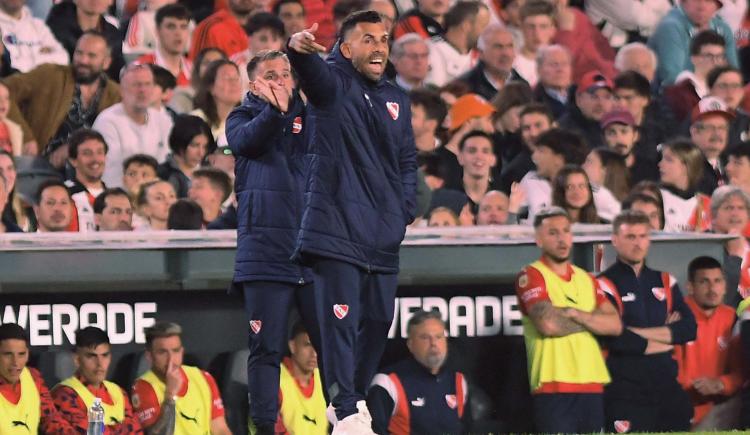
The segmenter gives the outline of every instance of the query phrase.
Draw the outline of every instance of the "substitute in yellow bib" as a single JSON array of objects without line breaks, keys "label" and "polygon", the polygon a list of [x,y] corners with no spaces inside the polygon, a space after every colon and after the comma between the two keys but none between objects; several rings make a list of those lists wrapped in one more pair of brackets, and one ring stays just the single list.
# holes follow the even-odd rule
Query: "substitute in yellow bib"
[{"label": "substitute in yellow bib", "polygon": [[53,388],[52,395],[55,405],[66,420],[79,430],[85,432],[88,425],[87,413],[96,397],[100,398],[105,412],[105,435],[122,435],[140,433],[141,427],[134,414],[127,395],[121,387],[105,379],[112,359],[110,342],[106,332],[96,327],[90,326],[76,331],[73,360],[76,370],[75,374]]},{"label": "substitute in yellow bib", "polygon": [[280,403],[280,413],[275,432],[277,434],[304,435],[324,435],[328,433],[328,422],[326,416],[326,405],[318,368],[317,354],[313,346],[302,322],[297,322],[293,327],[290,335],[289,346],[291,356],[284,359],[281,364],[279,397]]},{"label": "substitute in yellow bib", "polygon": [[151,364],[151,369],[139,378],[133,387],[132,402],[140,422],[147,434],[198,435],[232,435],[225,420],[223,403],[215,381],[210,374],[197,368],[182,364],[184,349],[181,342],[181,327],[175,323],[159,322],[146,330],[146,358]]},{"label": "substitute in yellow bib", "polygon": [[600,432],[604,425],[603,386],[611,380],[595,335],[619,335],[623,328],[617,311],[598,287],[594,278],[587,272],[571,264],[569,260],[573,239],[570,219],[566,211],[556,206],[543,210],[535,216],[534,223],[536,243],[542,251],[541,259],[525,267],[519,274],[516,281],[516,289],[522,314],[530,383],[534,401],[535,430],[544,433],[581,433]]},{"label": "substitute in yellow bib", "polygon": [[47,388],[38,371],[26,367],[29,357],[28,338],[24,330],[18,324],[6,323],[0,326],[0,435],[21,435],[38,434],[70,435],[79,434],[59,413],[54,404]]}]

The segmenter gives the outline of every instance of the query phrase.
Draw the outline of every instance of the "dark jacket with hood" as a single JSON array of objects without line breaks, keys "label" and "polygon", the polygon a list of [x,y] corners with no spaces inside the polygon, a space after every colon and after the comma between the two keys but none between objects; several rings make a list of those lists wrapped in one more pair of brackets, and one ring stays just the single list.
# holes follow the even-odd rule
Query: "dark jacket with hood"
[{"label": "dark jacket with hood", "polygon": [[304,178],[304,160],[305,106],[296,91],[287,112],[282,113],[260,98],[248,93],[242,104],[231,112],[226,122],[226,137],[236,160],[235,173],[235,189],[237,200],[237,249],[234,278],[234,283],[261,280],[302,284],[312,279],[310,271],[289,260],[294,248],[302,205],[301,183]]},{"label": "dark jacket with hood", "polygon": [[416,150],[411,124],[410,102],[407,94],[382,78],[376,82],[371,81],[357,71],[336,44],[326,62],[314,54],[301,54],[289,48],[288,56],[300,80],[300,86],[308,98],[309,171],[305,186],[305,207],[295,253],[304,261],[308,255],[326,257],[350,263],[372,272],[397,273],[399,264],[399,250],[407,225],[413,220],[416,206],[415,196],[417,175]]}]

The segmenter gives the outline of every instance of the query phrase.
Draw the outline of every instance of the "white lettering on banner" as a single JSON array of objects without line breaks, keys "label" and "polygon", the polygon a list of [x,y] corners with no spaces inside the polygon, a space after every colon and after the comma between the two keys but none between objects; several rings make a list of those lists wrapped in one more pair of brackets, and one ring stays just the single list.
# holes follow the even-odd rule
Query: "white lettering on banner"
[{"label": "white lettering on banner", "polygon": [[144,329],[154,325],[158,305],[154,302],[138,302],[133,304],[127,303],[84,303],[79,308],[70,304],[5,305],[1,312],[0,324],[15,323],[28,330],[32,346],[64,345],[66,340],[74,345],[76,329],[93,326],[103,329],[107,332],[112,344],[145,343]]},{"label": "white lettering on banner", "polygon": [[406,297],[396,298],[393,322],[389,331],[389,338],[407,338],[407,325],[413,314],[421,309],[426,311],[435,310],[440,312],[443,319],[447,324],[450,337],[487,337],[501,334],[507,336],[519,336],[523,334],[523,328],[521,322],[521,314],[518,308],[518,303],[516,295],[506,295],[501,297],[493,296],[457,296],[449,298],[433,297]]}]

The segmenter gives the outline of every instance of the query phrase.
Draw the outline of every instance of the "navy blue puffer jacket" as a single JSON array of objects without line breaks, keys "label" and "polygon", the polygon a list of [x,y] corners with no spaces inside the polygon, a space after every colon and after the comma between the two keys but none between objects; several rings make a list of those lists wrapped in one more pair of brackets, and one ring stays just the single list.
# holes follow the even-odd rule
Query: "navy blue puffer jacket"
[{"label": "navy blue puffer jacket", "polygon": [[379,82],[371,82],[355,70],[350,61],[342,56],[337,45],[326,62],[315,54],[305,55],[289,50],[288,56],[300,79],[300,86],[309,99],[307,123],[310,156],[308,175],[305,185],[305,205],[295,254],[304,261],[309,254],[336,259],[354,264],[371,272],[398,273],[400,243],[403,239],[406,225],[413,221],[416,205],[416,150],[411,124],[410,101],[405,93],[382,78]]},{"label": "navy blue puffer jacket", "polygon": [[279,282],[300,283],[312,281],[308,270],[290,260],[295,244],[302,207],[301,184],[304,180],[305,158],[305,106],[296,93],[287,113],[283,115],[264,100],[248,93],[242,104],[231,112],[226,123],[226,134],[229,145],[236,158],[235,173],[235,191],[237,196],[238,246],[235,264],[234,282],[266,280]]}]

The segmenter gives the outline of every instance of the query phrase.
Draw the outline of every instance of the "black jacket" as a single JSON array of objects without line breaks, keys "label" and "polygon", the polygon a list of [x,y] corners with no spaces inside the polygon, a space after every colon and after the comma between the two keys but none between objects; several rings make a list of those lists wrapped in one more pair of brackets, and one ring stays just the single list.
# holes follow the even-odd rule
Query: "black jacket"
[{"label": "black jacket", "polygon": [[[498,91],[489,81],[486,77],[484,69],[484,63],[480,61],[476,66],[467,72],[460,76],[457,80],[461,81],[467,84],[472,92],[481,96],[489,101],[493,99],[498,92]],[[515,69],[512,69],[510,75],[506,81],[506,83],[519,81],[528,84],[528,82],[519,75]]]},{"label": "black jacket", "polygon": [[589,119],[584,116],[578,107],[570,106],[567,111],[558,121],[559,126],[576,132],[582,135],[589,149],[599,148],[604,146],[602,132],[599,121]]},{"label": "black jacket", "polygon": [[549,95],[541,84],[537,84],[533,91],[533,97],[534,101],[545,104],[550,109],[553,114],[555,119],[559,119],[563,115],[570,104],[570,101],[573,97],[572,87],[569,91],[569,97],[568,101],[564,103]]}]

